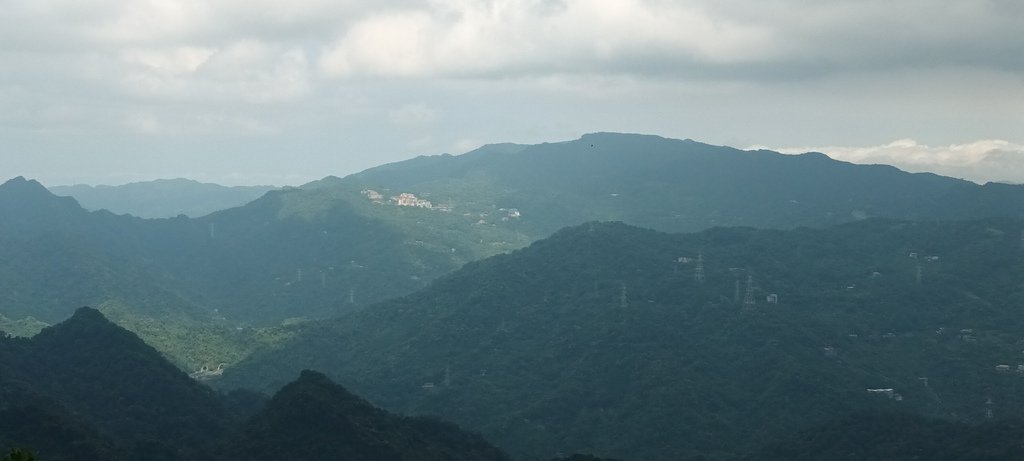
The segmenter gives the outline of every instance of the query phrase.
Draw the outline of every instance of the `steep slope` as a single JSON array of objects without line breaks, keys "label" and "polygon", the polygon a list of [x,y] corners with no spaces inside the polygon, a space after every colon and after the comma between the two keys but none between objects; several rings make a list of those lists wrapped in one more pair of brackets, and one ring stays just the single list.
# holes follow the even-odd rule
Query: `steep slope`
[{"label": "steep slope", "polygon": [[302,372],[299,378],[279,391],[261,412],[246,424],[241,434],[228,445],[226,459],[251,460],[275,460],[280,459],[373,461],[378,460],[412,461],[505,460],[509,459],[477,435],[464,432],[454,425],[433,420],[400,417],[376,408],[327,379],[324,375],[307,370]]},{"label": "steep slope", "polygon": [[78,416],[87,424],[126,449],[145,454],[147,459],[177,459],[180,454],[197,452],[227,434],[234,419],[214,392],[191,379],[133,334],[115,325],[92,308],[81,308],[68,320],[45,330],[31,339],[0,339],[0,386],[7,390],[0,405],[6,411],[23,411],[28,395],[52,401]]},{"label": "steep slope", "polygon": [[273,325],[294,317],[323,317],[354,309],[372,302],[410,292],[476,256],[476,240],[442,229],[429,235],[433,221],[424,223],[417,210],[375,210],[385,218],[369,214],[332,195],[320,196],[318,191],[276,191],[251,204],[198,219],[184,218],[150,220],[82,210],[73,199],[54,196],[35,181],[16,178],[0,186],[0,312],[8,329],[17,325],[19,334],[29,333],[34,319],[50,325],[69,317],[72,305],[93,305],[173,358],[177,364],[190,369],[235,362],[259,344],[275,341],[288,332],[248,328]]},{"label": "steep slope", "polygon": [[150,220],[82,210],[72,199],[57,197],[35,182],[17,178],[0,186],[0,248],[0,273],[10,289],[0,299],[0,313],[14,320],[30,315],[50,324],[68,316],[67,306],[85,303],[101,306],[112,296],[125,311],[153,307],[156,312],[167,312],[169,304],[198,308],[200,318],[225,317],[235,324],[271,325],[292,317],[326,317],[412,291],[468,261],[527,244],[508,232],[474,228],[452,215],[411,207],[385,207],[370,204],[355,191],[317,188],[274,191],[249,204],[196,219],[185,218]]},{"label": "steep slope", "polygon": [[178,178],[139,182],[116,186],[101,185],[97,186],[81,185],[48,187],[50,191],[59,196],[69,196],[74,198],[87,210],[108,210],[117,214],[126,214],[146,218],[167,218],[182,215],[193,217],[203,216],[216,211],[241,206],[276,188],[272,186],[244,186],[230,187]]},{"label": "steep slope", "polygon": [[1024,211],[1024,187],[995,184],[981,186],[965,181],[928,174],[910,174],[885,165],[856,165],[832,160],[821,154],[785,155],[769,151],[748,151],[652,136],[597,132],[573,141],[526,146],[494,144],[460,156],[424,157],[375,168],[344,178],[369,188],[385,188],[450,199],[457,212],[490,213],[482,219],[492,222],[499,208],[518,210],[517,226],[535,240],[560,228],[592,220],[616,220],[664,231],[694,231],[716,226],[749,226],[775,228],[831,225],[869,217],[912,219],[965,219],[1001,215],[1021,216]]},{"label": "steep slope", "polygon": [[172,220],[177,234],[187,241],[183,247],[158,248],[158,257],[166,268],[202,296],[202,302],[230,318],[260,324],[275,323],[291,317],[323,318],[350,311],[377,301],[408,293],[424,286],[430,280],[455,269],[465,262],[492,254],[501,249],[481,248],[472,229],[460,230],[450,216],[428,210],[402,207],[378,207],[350,197],[359,196],[358,189],[349,194],[315,188],[275,191],[246,206],[220,212],[195,220]]},{"label": "steep slope", "polygon": [[0,186],[0,257],[0,321],[15,334],[31,334],[41,326],[57,323],[69,317],[75,305],[94,305],[120,324],[131,329],[166,353],[181,366],[197,367],[201,364],[236,360],[256,343],[249,331],[236,332],[235,326],[217,318],[211,308],[197,303],[198,296],[176,276],[163,268],[152,247],[154,240],[178,248],[170,221],[150,221],[103,212],[86,212],[72,199],[53,195],[37,182],[16,178]]},{"label": "steep slope", "polygon": [[588,452],[628,459],[679,459],[698,455],[723,458],[744,453],[797,428],[811,426],[851,412],[893,409],[967,421],[982,421],[990,409],[996,418],[1024,412],[1024,382],[1014,370],[1020,361],[1019,333],[1024,325],[1016,309],[1024,299],[1020,221],[992,220],[957,223],[917,223],[870,220],[822,230],[715,229],[697,234],[668,235],[618,224],[590,224],[562,231],[523,250],[472,263],[419,292],[305,331],[286,347],[262,353],[226,373],[220,386],[278,386],[299,367],[321,369],[387,409],[417,414],[434,414],[477,429],[518,458],[550,457],[559,452]]}]

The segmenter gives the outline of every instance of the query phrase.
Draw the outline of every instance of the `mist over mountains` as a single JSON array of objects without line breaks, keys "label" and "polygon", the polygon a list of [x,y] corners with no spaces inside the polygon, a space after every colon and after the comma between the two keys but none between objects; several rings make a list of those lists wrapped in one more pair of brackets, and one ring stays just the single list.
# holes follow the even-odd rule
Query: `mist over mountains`
[{"label": "mist over mountains", "polygon": [[[86,205],[88,192],[52,189],[20,176],[0,185],[0,328],[21,337],[0,342],[1,410],[34,424],[67,428],[58,439],[34,438],[39,431],[0,427],[1,445],[43,445],[59,460],[59,446],[80,447],[96,459],[124,459],[157,453],[174,460],[210,452],[225,459],[265,459],[299,453],[305,459],[478,459],[547,459],[579,451],[624,459],[784,459],[792,456],[780,439],[819,458],[836,456],[835,447],[876,446],[849,459],[926,456],[985,459],[985,453],[967,448],[988,436],[993,452],[1011,456],[1024,409],[1019,306],[1024,300],[1024,185],[986,184],[832,160],[821,154],[785,155],[640,135],[596,133],[571,141],[533,145],[495,144],[462,155],[421,157],[291,188],[231,190],[257,196],[228,206],[226,190],[176,180],[103,190],[105,205]],[[442,417],[480,435],[418,416]],[[167,213],[186,204],[205,211]],[[960,439],[939,436],[951,430],[968,434]]]},{"label": "mist over mountains", "polygon": [[85,208],[92,211],[104,209],[117,214],[128,214],[144,218],[167,218],[183,215],[191,217],[198,217],[217,211],[243,205],[276,188],[272,186],[239,186],[229,187],[179,178],[132,183],[119,186],[100,185],[96,186],[83,185],[53,186],[47,188],[56,195],[73,197]]}]

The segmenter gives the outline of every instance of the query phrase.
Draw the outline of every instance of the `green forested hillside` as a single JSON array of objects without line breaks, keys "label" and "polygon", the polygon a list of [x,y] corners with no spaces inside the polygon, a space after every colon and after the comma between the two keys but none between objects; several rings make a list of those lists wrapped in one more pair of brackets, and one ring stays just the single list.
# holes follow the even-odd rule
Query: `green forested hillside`
[{"label": "green forested hillside", "polygon": [[0,338],[0,452],[12,447],[26,448],[43,460],[169,460],[212,459],[226,461],[262,459],[435,460],[507,460],[505,455],[477,435],[465,432],[452,424],[434,420],[400,417],[376,408],[315,372],[307,371],[267,402],[253,395],[219,394],[189,378],[136,336],[106,320],[99,311],[81,307],[69,320],[48,328],[33,338]]},{"label": "green forested hillside", "polygon": [[94,305],[189,370],[235,363],[257,347],[275,344],[295,333],[293,324],[340,315],[426,287],[430,281],[471,261],[523,247],[562,227],[596,219],[622,221],[666,231],[697,230],[720,225],[742,225],[776,228],[829,225],[876,216],[906,219],[957,219],[1024,214],[1024,187],[983,185],[926,174],[911,175],[885,166],[859,166],[831,160],[819,154],[790,156],[764,151],[752,152],[651,136],[600,133],[563,143],[488,146],[464,155],[424,157],[368,170],[345,178],[327,178],[296,189],[273,191],[246,205],[197,218],[143,219],[103,211],[87,212],[71,198],[54,196],[36,182],[19,177],[0,186],[0,312],[8,328],[21,335],[68,318],[69,306]]},{"label": "green forested hillside", "polygon": [[512,241],[513,236],[490,230],[474,230],[462,218],[432,210],[372,204],[361,196],[357,188],[312,188],[275,191],[244,207],[219,212],[197,220],[174,220],[176,234],[187,237],[187,246],[176,248],[159,248],[157,258],[189,288],[201,294],[203,302],[229,318],[259,325],[278,322],[291,317],[326,318],[421,288],[430,280],[455,269],[463,263],[524,245],[527,241]]},{"label": "green forested hillside", "polygon": [[769,151],[749,151],[652,136],[596,132],[573,141],[525,146],[504,144],[486,146],[464,155],[424,157],[374,168],[344,178],[368,187],[414,192],[451,203],[457,212],[484,213],[482,219],[501,226],[499,209],[518,209],[517,229],[537,240],[560,228],[594,220],[616,220],[664,231],[696,231],[715,226],[749,226],[768,228],[820,227],[871,217],[910,219],[966,219],[1002,215],[1021,216],[1024,211],[1024,187],[995,184],[980,186],[971,182],[929,174],[910,174],[885,165],[858,165],[832,160],[821,154],[785,155]]},{"label": "green forested hillside", "polygon": [[0,186],[0,269],[0,311],[6,331],[29,335],[40,323],[57,323],[71,314],[69,306],[92,304],[188,369],[236,362],[256,346],[271,343],[289,335],[288,328],[265,329],[295,317],[315,318],[336,315],[382,299],[410,292],[467,261],[513,247],[512,243],[500,248],[466,235],[466,230],[445,228],[444,217],[424,216],[425,210],[376,210],[361,202],[353,206],[336,191],[277,191],[247,206],[196,219],[149,220],[83,210],[72,199],[55,197],[36,182],[17,178]]},{"label": "green forested hillside", "polygon": [[470,264],[417,293],[305,330],[285,347],[260,354],[229,370],[218,385],[276,388],[301,367],[322,370],[385,408],[416,414],[434,414],[477,429],[519,458],[546,458],[561,452],[587,452],[629,459],[729,458],[754,449],[783,435],[854,412],[892,410],[968,422],[1024,415],[1024,376],[1017,372],[1024,329],[1017,307],[1024,301],[1024,259],[1020,220],[915,223],[902,221],[869,220],[821,230],[803,229],[788,231],[721,228],[694,234],[670,235],[613,223],[594,223],[563,230],[522,250]]},{"label": "green forested hillside", "polygon": [[[0,409],[21,421],[39,421],[36,430],[45,428],[47,419],[58,421],[55,425],[66,432],[47,434],[27,430],[5,431],[3,435],[10,444],[32,444],[56,436],[57,443],[37,445],[43,457],[51,449],[61,451],[69,441],[95,447],[99,451],[113,451],[107,439],[119,445],[121,453],[135,453],[134,459],[177,459],[180,453],[198,453],[226,435],[233,421],[231,413],[214,392],[194,381],[134,335],[110,322],[94,309],[81,308],[70,319],[47,329],[30,339],[16,338],[0,339],[0,388],[4,389],[0,403]],[[75,425],[64,423],[79,420]]]}]

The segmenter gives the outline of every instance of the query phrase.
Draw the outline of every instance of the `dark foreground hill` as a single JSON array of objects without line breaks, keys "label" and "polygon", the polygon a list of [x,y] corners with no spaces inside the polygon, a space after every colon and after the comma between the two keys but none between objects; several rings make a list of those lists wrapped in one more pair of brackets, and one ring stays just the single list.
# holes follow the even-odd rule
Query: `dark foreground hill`
[{"label": "dark foreground hill", "polygon": [[506,456],[475,434],[468,433],[451,424],[429,419],[400,417],[378,409],[315,372],[307,371],[268,401],[258,413],[244,421],[239,399],[220,395],[189,378],[134,335],[106,320],[97,310],[82,308],[70,319],[30,339],[0,338],[0,449],[25,446],[38,454],[41,460],[173,460],[210,459],[231,461],[291,458],[309,460],[506,460]]},{"label": "dark foreground hill", "polygon": [[1017,309],[1024,301],[1024,255],[1020,220],[921,223],[869,220],[822,230],[715,229],[695,234],[670,235],[614,223],[585,225],[561,231],[522,250],[470,264],[419,292],[306,330],[284,347],[259,354],[227,372],[219,385],[275,389],[301,368],[321,369],[384,407],[407,413],[436,415],[476,429],[518,458],[534,459],[572,452],[590,452],[627,459],[683,459],[697,455],[721,459],[744,454],[795,430],[817,426],[844,414],[890,410],[973,423],[1024,413],[1024,377],[1018,370],[1024,322]]},{"label": "dark foreground hill", "polygon": [[299,378],[279,391],[262,411],[246,424],[239,436],[229,442],[224,459],[240,460],[276,460],[280,459],[370,461],[382,460],[405,461],[504,461],[509,458],[478,436],[465,433],[452,424],[430,419],[400,417],[378,409],[334,383],[321,373],[305,370]]},{"label": "dark foreground hill", "polygon": [[[195,382],[133,334],[113,324],[94,309],[81,308],[69,320],[45,330],[31,339],[0,339],[0,386],[5,390],[0,409],[21,421],[38,421],[35,431],[26,430],[4,433],[2,439],[9,444],[23,444],[35,447],[48,459],[50,449],[56,450],[54,457],[79,445],[89,446],[92,452],[114,451],[111,447],[116,444],[121,454],[146,453],[149,459],[177,459],[178,453],[196,453],[226,435],[233,421],[230,412],[213,391]],[[38,430],[52,424],[63,430],[50,436]],[[39,437],[58,437],[54,444],[39,444]]]}]

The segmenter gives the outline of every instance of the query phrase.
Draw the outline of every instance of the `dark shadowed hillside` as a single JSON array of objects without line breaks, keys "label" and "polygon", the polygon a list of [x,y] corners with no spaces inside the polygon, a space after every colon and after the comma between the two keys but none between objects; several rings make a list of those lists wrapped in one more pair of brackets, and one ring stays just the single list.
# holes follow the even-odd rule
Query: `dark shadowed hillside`
[{"label": "dark shadowed hillside", "polygon": [[508,460],[505,455],[478,436],[464,432],[454,425],[435,420],[399,417],[376,408],[332,382],[322,374],[307,370],[296,380],[279,391],[261,412],[246,424],[240,436],[228,444],[226,459],[251,460],[275,460],[286,458],[309,460],[332,460],[373,461],[380,460],[409,461]]},{"label": "dark shadowed hillside", "polygon": [[[45,330],[31,339],[0,339],[0,384],[11,393],[0,405],[7,412],[28,412],[40,418],[55,418],[61,412],[35,412],[22,406],[38,398],[64,408],[104,437],[114,441],[126,450],[152,453],[151,459],[160,459],[160,453],[177,456],[180,451],[193,452],[225,436],[232,422],[230,413],[214,392],[191,379],[132,333],[118,327],[92,308],[80,308],[70,320]],[[84,430],[72,429],[67,435],[81,438]],[[42,434],[24,434],[28,443]]]},{"label": "dark shadowed hillside", "polygon": [[416,414],[434,414],[477,429],[519,458],[530,459],[568,452],[588,452],[629,459],[678,459],[692,456],[727,457],[744,453],[799,428],[810,427],[851,412],[897,409],[922,415],[974,422],[1020,414],[1024,409],[1024,379],[1019,373],[1022,321],[1015,308],[1024,302],[1024,253],[1019,220],[927,223],[870,220],[822,230],[715,229],[695,234],[669,235],[619,224],[589,224],[561,231],[522,250],[470,264],[415,294],[306,330],[283,348],[262,353],[226,373],[220,385],[279,386],[299,367],[321,369],[386,408]]},{"label": "dark shadowed hillside", "polygon": [[430,419],[400,417],[376,408],[315,372],[306,371],[267,402],[258,396],[236,393],[220,395],[188,377],[130,332],[111,323],[96,310],[81,307],[71,319],[47,329],[32,339],[0,338],[0,452],[10,447],[26,448],[45,460],[181,460],[200,459],[239,460],[291,458],[309,460],[508,460],[504,454],[477,435],[462,430],[452,424]]}]

